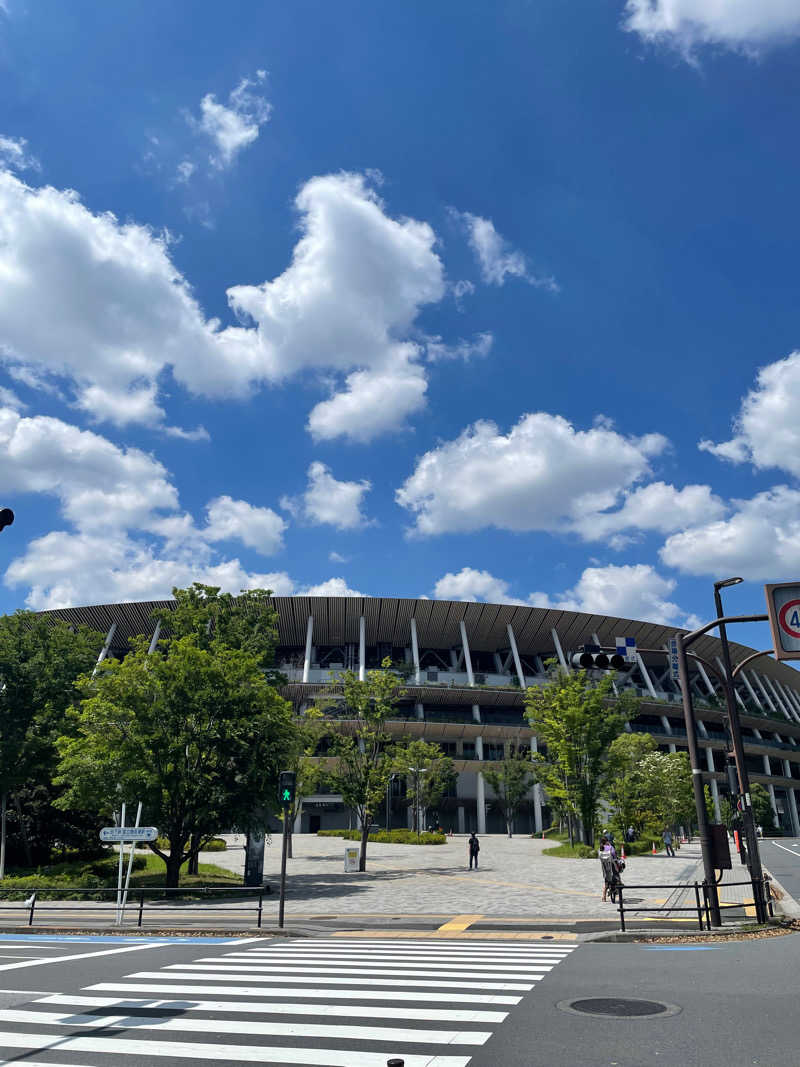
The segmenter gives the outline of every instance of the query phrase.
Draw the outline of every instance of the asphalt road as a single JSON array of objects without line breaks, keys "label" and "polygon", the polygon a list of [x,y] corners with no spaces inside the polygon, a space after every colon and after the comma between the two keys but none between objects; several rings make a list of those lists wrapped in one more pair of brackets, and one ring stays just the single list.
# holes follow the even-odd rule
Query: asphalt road
[{"label": "asphalt road", "polygon": [[[800,935],[720,945],[686,946],[603,945],[556,937],[535,941],[404,938],[358,937],[345,931],[342,937],[171,939],[0,937],[0,1062],[32,1067],[139,1067],[186,1062],[304,1064],[331,1067],[383,1067],[391,1057],[401,1057],[406,1067],[632,1067],[798,1067],[796,978]],[[647,999],[674,1007],[674,1015],[618,1019],[565,1011],[575,999]]]},{"label": "asphalt road", "polygon": [[787,892],[800,904],[800,838],[781,838],[780,840],[774,839],[767,839],[760,842],[760,852],[763,864],[778,880]]}]

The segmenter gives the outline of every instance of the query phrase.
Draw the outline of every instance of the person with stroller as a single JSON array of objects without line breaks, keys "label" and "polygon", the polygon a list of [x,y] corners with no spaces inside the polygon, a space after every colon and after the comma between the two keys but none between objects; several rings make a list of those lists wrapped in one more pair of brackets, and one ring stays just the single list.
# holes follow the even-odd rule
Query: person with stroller
[{"label": "person with stroller", "polygon": [[612,842],[604,835],[601,839],[601,843],[599,852],[603,873],[604,884],[603,888],[602,901],[606,901],[609,894],[612,902],[615,902],[617,891],[621,885],[620,874],[624,868],[624,864],[618,857]]}]

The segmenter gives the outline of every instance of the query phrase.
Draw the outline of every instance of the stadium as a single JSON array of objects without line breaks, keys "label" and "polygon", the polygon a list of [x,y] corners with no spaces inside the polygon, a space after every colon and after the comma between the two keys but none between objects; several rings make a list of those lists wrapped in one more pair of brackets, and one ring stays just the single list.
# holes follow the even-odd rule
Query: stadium
[{"label": "stadium", "polygon": [[[272,598],[279,617],[276,663],[288,680],[283,692],[299,715],[323,689],[336,691],[336,673],[350,669],[362,676],[389,656],[407,679],[396,717],[388,725],[392,735],[436,742],[453,759],[458,775],[456,788],[442,801],[435,821],[455,832],[502,832],[505,828],[481,769],[502,758],[509,745],[536,748],[537,741],[524,716],[523,688],[546,681],[545,662],[555,658],[566,669],[586,644],[613,651],[619,639],[636,642],[614,680],[618,689],[632,688],[641,699],[639,713],[628,729],[650,733],[664,751],[679,751],[688,747],[679,688],[671,673],[667,648],[676,628],[642,621],[523,606],[419,599],[296,596]],[[750,778],[768,789],[775,823],[792,836],[800,836],[795,783],[800,779],[800,674],[764,655],[737,674],[735,687]],[[693,647],[690,676],[698,723],[698,741],[719,820],[719,790],[725,781],[726,739],[719,639],[705,635]],[[131,635],[155,634],[152,611],[175,606],[171,600],[56,609],[42,614],[76,625],[84,624],[107,634],[102,655],[125,656]],[[294,829],[306,833],[347,827],[351,816],[337,795],[322,792],[305,798]],[[537,784],[517,820],[517,832],[540,832],[547,823],[546,799]],[[411,813],[401,793],[405,783],[395,781],[377,823],[395,828],[406,825]],[[731,655],[734,666],[753,654],[754,650],[731,641]],[[347,730],[347,718],[335,715],[336,729]]]}]

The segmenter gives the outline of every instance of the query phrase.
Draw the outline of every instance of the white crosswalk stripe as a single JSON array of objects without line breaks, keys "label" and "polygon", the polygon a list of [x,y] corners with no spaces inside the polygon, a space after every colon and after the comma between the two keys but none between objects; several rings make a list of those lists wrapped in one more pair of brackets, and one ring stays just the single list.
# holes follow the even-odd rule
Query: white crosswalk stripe
[{"label": "white crosswalk stripe", "polygon": [[34,1067],[128,1067],[163,1059],[340,1067],[385,1067],[388,1058],[400,1056],[408,1067],[467,1067],[475,1049],[485,1044],[521,999],[574,950],[573,946],[486,942],[477,947],[463,942],[377,938],[256,943],[216,957],[202,957],[191,963],[168,964],[159,970],[132,972],[119,981],[97,982],[74,994],[65,992],[42,996],[22,1006],[0,1010],[0,1064],[20,1060]]}]

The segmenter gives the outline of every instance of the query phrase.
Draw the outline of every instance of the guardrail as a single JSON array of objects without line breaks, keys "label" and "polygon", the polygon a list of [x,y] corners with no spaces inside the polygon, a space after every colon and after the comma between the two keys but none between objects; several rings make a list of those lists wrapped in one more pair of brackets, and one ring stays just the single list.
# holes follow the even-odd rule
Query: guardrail
[{"label": "guardrail", "polygon": [[[631,885],[619,883],[609,887],[613,903],[616,895],[622,933],[626,931],[624,893],[629,890],[665,889],[674,890],[694,890],[695,905],[685,906],[678,906],[667,904],[656,907],[640,907],[631,903],[627,909],[628,913],[654,912],[658,913],[691,912],[697,915],[699,929],[711,929],[711,895],[709,883],[704,880],[703,882],[672,884],[663,884]],[[764,874],[763,882],[755,879],[738,882],[730,882],[715,885],[716,890],[744,886],[750,886],[753,892],[753,904],[745,902],[718,902],[719,911],[745,908],[761,902],[765,904],[770,917],[773,917],[773,899],[769,876]]]},{"label": "guardrail", "polygon": [[[217,914],[221,912],[236,912],[255,916],[257,929],[262,927],[264,896],[272,893],[268,885],[258,889],[247,887],[180,887],[176,888],[154,887],[128,889],[128,902],[124,905],[120,926],[124,921],[124,910],[135,911],[137,928],[143,928],[145,911],[163,910],[166,905],[170,913],[169,923],[176,926],[175,911],[213,910]],[[3,899],[5,893],[21,894],[26,890],[3,890],[0,884],[0,918],[4,912],[20,913],[20,903],[28,910],[27,925],[33,927],[35,917],[45,914],[79,910],[88,913],[117,913],[117,888],[86,888],[41,887],[25,900],[14,904]],[[169,894],[179,894],[184,897],[209,897],[214,894],[227,897],[240,895],[249,898],[240,904],[213,903],[209,900],[188,899],[170,904]],[[69,903],[39,899],[39,894],[73,897],[77,894],[91,898],[101,894],[110,897],[109,902],[93,900],[86,902],[73,900]]]}]

